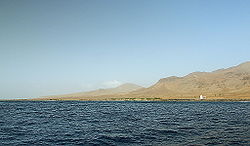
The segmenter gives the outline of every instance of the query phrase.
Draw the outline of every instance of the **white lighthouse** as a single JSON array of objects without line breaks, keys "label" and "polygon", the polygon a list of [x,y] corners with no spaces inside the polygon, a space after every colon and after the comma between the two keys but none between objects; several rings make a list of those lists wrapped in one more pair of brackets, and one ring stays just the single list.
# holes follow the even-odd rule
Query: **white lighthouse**
[{"label": "white lighthouse", "polygon": [[205,97],[207,96],[200,95],[200,100],[207,98]]}]

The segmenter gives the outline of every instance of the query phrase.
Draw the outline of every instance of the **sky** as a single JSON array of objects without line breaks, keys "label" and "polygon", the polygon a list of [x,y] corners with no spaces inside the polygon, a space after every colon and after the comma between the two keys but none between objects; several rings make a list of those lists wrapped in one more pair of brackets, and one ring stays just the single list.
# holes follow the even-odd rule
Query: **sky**
[{"label": "sky", "polygon": [[126,83],[134,83],[146,87],[153,85],[161,78],[172,76],[184,76],[195,71],[212,71],[217,69],[231,67],[250,60],[250,0],[104,0],[42,0],[38,1],[32,0],[0,0],[0,99],[27,97],[33,97],[86,91],[101,88],[111,88]]}]

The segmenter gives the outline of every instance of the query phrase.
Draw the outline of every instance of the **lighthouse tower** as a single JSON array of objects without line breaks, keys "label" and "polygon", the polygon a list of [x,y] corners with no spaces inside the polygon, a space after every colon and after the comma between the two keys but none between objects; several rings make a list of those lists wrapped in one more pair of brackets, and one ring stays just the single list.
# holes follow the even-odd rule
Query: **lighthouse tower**
[{"label": "lighthouse tower", "polygon": [[203,100],[201,99],[205,99],[206,96],[200,95],[200,99]]}]

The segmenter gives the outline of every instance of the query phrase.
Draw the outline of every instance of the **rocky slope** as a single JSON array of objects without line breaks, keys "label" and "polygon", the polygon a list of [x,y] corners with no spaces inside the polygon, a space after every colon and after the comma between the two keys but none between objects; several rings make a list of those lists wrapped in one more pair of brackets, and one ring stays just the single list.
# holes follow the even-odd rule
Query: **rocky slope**
[{"label": "rocky slope", "polygon": [[211,97],[233,97],[250,96],[250,62],[246,62],[237,66],[226,69],[222,69],[211,72],[195,72],[183,77],[178,77],[174,76],[166,78],[161,79],[154,85],[148,88],[132,92],[130,96],[143,96],[166,97],[196,97],[202,94]]}]

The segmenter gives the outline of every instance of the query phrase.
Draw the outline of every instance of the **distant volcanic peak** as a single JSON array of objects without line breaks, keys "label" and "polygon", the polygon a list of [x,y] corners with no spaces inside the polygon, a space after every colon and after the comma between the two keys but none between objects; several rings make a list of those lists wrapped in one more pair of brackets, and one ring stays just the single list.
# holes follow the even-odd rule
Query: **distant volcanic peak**
[{"label": "distant volcanic peak", "polygon": [[123,84],[115,88],[112,88],[118,91],[120,90],[122,92],[131,92],[139,89],[143,89],[144,87],[134,84],[130,83],[127,83]]},{"label": "distant volcanic peak", "polygon": [[144,87],[131,83],[125,83],[123,84],[113,88],[105,88],[97,89],[101,91],[102,90],[116,89],[128,89],[126,88],[133,89],[137,88],[135,89],[140,88],[144,88]]},{"label": "distant volcanic peak", "polygon": [[89,92],[85,92],[86,94],[91,93],[92,96],[106,95],[115,94],[126,93],[131,92],[142,88],[144,87],[134,84],[130,83],[126,83],[124,84],[123,84],[117,87],[113,88],[104,89],[91,91]]}]

